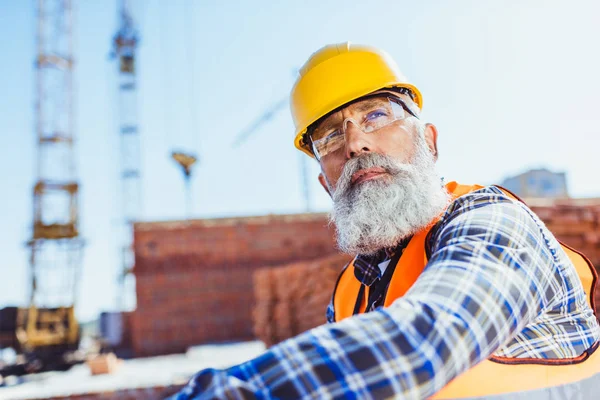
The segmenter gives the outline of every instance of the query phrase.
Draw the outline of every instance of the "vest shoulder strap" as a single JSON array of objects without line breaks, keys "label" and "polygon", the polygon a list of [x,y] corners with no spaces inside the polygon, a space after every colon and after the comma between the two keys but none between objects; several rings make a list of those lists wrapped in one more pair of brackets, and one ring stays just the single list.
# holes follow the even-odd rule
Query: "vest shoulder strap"
[{"label": "vest shoulder strap", "polygon": [[[354,260],[352,260],[341,272],[336,283],[333,293],[334,316],[335,322],[338,322],[353,315],[358,294],[360,290],[361,284],[356,278],[354,272]],[[367,293],[364,297],[359,311],[361,313],[365,312],[367,299],[368,299],[368,287],[367,289]]]}]

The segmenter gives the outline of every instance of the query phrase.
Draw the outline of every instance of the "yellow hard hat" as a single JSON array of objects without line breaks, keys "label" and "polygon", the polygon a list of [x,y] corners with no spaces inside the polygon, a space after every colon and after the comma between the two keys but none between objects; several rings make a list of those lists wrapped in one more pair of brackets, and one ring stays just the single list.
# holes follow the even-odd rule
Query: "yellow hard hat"
[{"label": "yellow hard hat", "polygon": [[415,95],[415,102],[420,110],[422,106],[422,97],[420,92],[416,87],[409,83],[405,76],[400,72],[397,65],[387,53],[374,47],[347,43],[328,45],[315,52],[302,67],[299,72],[299,76],[291,92],[290,99],[291,111],[295,126],[295,147],[311,156],[312,152],[304,142],[303,137],[310,125],[330,112],[349,102],[380,89],[393,87],[410,89]]}]

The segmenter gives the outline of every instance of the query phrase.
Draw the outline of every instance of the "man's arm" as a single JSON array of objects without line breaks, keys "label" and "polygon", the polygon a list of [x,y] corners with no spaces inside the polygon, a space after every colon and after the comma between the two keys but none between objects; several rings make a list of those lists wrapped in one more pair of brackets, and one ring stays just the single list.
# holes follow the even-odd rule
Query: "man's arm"
[{"label": "man's arm", "polygon": [[523,206],[500,194],[484,193],[464,196],[453,203],[444,218],[444,222],[434,234],[431,256],[425,270],[407,294],[388,307],[316,328],[273,347],[257,358],[226,370],[205,370],[196,375],[176,399],[241,398],[293,398],[310,397],[383,398],[399,395],[404,398],[419,399],[430,397],[455,377],[488,357],[518,333],[560,295],[553,255],[547,246],[540,227]]}]

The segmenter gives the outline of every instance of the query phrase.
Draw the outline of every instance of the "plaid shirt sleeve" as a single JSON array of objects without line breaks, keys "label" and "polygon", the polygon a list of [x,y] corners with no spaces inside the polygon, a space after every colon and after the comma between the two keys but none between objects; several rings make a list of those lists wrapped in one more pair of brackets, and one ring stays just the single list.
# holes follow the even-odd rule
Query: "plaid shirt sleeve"
[{"label": "plaid shirt sleeve", "polygon": [[424,399],[434,394],[455,377],[489,356],[506,344],[563,295],[553,251],[549,249],[541,222],[523,205],[493,191],[466,195],[453,202],[433,231],[430,242],[430,258],[425,270],[409,291],[389,307],[318,327],[273,347],[257,358],[225,370],[203,370],[173,399],[254,398],[378,398],[398,397],[410,399]]}]

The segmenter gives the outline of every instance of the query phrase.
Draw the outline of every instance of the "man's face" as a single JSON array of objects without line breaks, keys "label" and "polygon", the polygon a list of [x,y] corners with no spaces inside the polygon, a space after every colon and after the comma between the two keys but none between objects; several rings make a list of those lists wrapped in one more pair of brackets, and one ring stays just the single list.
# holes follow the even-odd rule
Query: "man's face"
[{"label": "man's face", "polygon": [[442,186],[435,169],[437,131],[433,125],[424,125],[408,113],[399,117],[386,119],[385,103],[366,104],[360,100],[331,115],[319,124],[313,132],[319,134],[312,139],[320,140],[330,132],[343,134],[336,139],[315,142],[314,148],[319,150],[322,172],[319,179],[335,201],[331,217],[337,228],[338,245],[343,252],[369,254],[394,245],[423,228],[442,211],[448,202],[448,194]]},{"label": "man's face", "polygon": [[[369,152],[377,153],[389,156],[404,164],[408,162],[414,157],[416,136],[421,134],[418,120],[406,111],[403,119],[399,119],[386,126],[371,133],[364,133],[354,122],[362,123],[362,119],[369,117],[368,112],[382,108],[381,104],[388,103],[387,96],[397,98],[413,110],[417,107],[408,96],[385,91],[381,91],[382,96],[368,98],[363,101],[358,101],[329,116],[320,123],[315,131],[320,132],[324,135],[336,129],[344,129],[345,144],[335,151],[329,153],[320,159],[321,168],[326,181],[321,182],[330,194],[335,190],[339,178],[346,163],[351,159]],[[376,170],[369,171],[359,171],[352,185],[358,185],[366,180],[377,179],[389,179],[389,174]],[[437,157],[437,129],[432,125],[427,125],[423,134],[429,148],[435,158]],[[341,125],[345,121],[345,130]],[[352,123],[346,119],[353,119]]]}]

